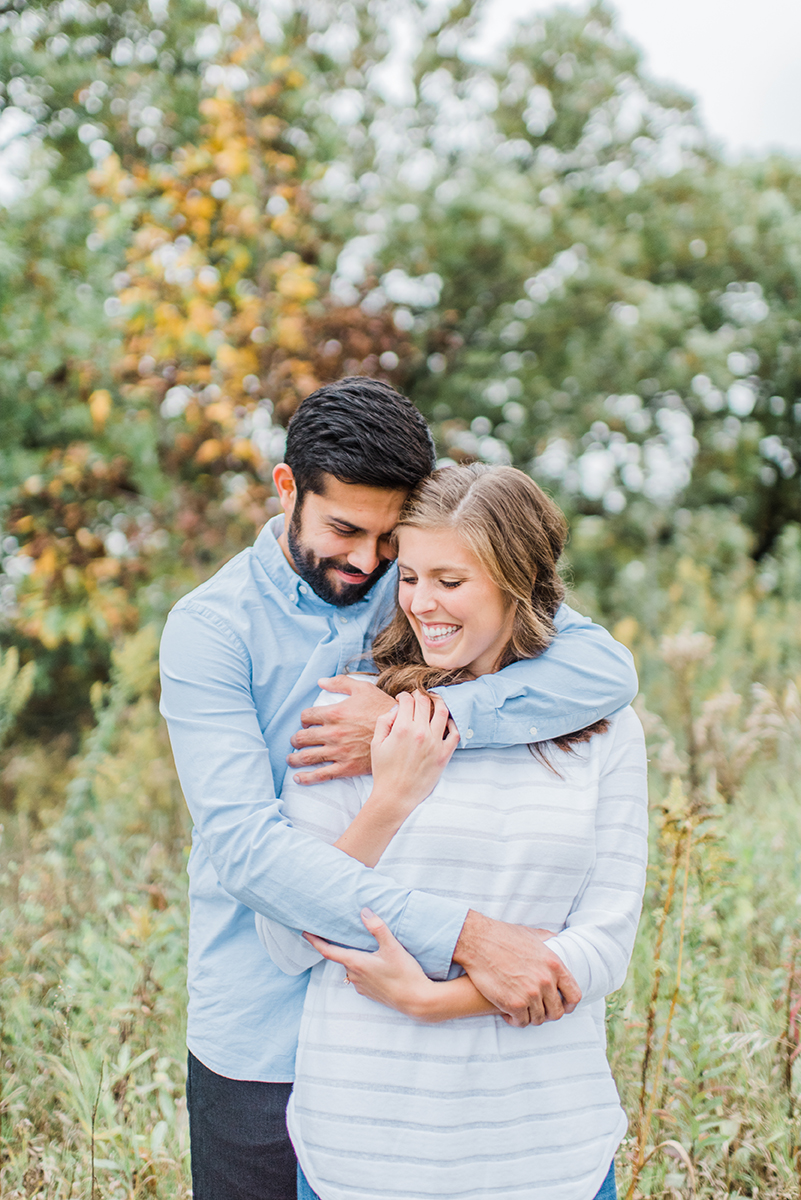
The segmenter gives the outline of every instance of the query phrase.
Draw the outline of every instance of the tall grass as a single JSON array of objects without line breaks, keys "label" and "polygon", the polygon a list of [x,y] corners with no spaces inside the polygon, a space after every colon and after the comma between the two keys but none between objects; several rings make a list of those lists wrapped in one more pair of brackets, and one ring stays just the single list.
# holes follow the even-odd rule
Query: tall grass
[{"label": "tall grass", "polygon": [[[645,906],[628,982],[608,1003],[610,1056],[631,1127],[618,1158],[618,1188],[625,1197],[754,1197],[775,1200],[801,1196],[801,1115],[795,1065],[801,1043],[801,542],[791,531],[775,560],[753,566],[735,528],[707,522],[687,531],[675,551],[657,551],[641,568],[624,570],[606,613],[635,651],[644,685],[640,708],[650,743],[653,846]],[[2,1196],[10,1198],[188,1197],[188,1129],[183,1098],[186,910],[184,877],[189,830],[156,706],[155,633],[147,629],[118,646],[111,685],[94,693],[96,724],[77,753],[65,742],[7,747],[1,778],[7,815],[0,861],[0,942],[2,958]],[[590,547],[597,554],[600,526],[589,526],[574,535],[574,562]],[[602,604],[587,581],[576,590],[588,609]]]}]

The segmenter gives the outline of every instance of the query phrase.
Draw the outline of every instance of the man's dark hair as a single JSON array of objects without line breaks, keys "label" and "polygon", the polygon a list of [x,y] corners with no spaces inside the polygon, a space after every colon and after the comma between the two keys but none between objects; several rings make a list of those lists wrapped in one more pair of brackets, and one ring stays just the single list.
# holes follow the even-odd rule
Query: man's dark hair
[{"label": "man's dark hair", "polygon": [[304,399],[289,423],[285,459],[292,470],[300,501],[306,492],[321,494],[324,489],[323,475],[330,474],[342,482],[385,489],[410,489],[431,474],[436,464],[434,442],[423,416],[408,399],[387,383],[365,377],[347,377],[322,387]]}]

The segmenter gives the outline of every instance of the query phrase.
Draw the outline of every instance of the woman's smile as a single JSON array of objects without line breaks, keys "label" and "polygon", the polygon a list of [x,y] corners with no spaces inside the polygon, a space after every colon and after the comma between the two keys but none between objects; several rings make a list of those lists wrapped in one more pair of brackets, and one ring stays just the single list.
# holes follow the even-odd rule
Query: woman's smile
[{"label": "woman's smile", "polygon": [[424,643],[430,646],[441,646],[450,641],[461,631],[461,624],[427,623],[421,620],[419,623]]}]

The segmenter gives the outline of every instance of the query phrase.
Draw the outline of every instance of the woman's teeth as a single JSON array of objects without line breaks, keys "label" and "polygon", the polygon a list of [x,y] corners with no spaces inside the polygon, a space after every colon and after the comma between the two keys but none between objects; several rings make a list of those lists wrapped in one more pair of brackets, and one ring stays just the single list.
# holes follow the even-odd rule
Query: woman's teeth
[{"label": "woman's teeth", "polygon": [[440,642],[448,639],[460,629],[460,625],[423,625],[422,628],[427,641],[433,643]]}]

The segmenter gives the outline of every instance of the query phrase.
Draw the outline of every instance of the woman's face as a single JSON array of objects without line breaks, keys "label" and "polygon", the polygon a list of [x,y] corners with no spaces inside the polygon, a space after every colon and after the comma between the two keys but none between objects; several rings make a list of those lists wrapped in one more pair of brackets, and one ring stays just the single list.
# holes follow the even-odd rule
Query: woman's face
[{"label": "woman's face", "polygon": [[467,668],[476,676],[493,672],[510,637],[514,618],[514,610],[473,554],[452,531],[432,531],[403,528],[398,531],[399,602],[419,642],[426,664],[445,669]]}]

